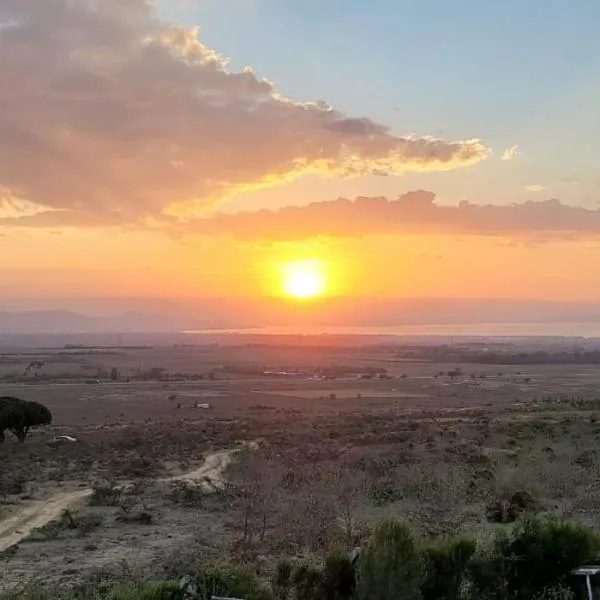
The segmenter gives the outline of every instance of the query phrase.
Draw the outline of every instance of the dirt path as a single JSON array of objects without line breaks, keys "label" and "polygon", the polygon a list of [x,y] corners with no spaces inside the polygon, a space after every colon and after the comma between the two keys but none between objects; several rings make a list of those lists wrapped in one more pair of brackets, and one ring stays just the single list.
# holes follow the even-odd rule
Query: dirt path
[{"label": "dirt path", "polygon": [[[27,537],[35,530],[60,517],[64,510],[71,508],[91,497],[94,490],[87,488],[57,494],[46,500],[35,501],[30,503],[5,520],[0,522],[0,553],[17,544]],[[158,481],[164,483],[174,481],[200,482],[206,491],[214,490],[222,486],[224,482],[224,472],[231,462],[232,454],[237,450],[227,450],[208,455],[201,467],[190,472],[177,476],[159,479]]]},{"label": "dirt path", "polygon": [[4,551],[18,543],[36,529],[43,526],[59,517],[63,511],[85,499],[91,497],[92,489],[85,489],[76,491],[58,494],[46,500],[32,502],[4,521],[0,522],[0,552]]},{"label": "dirt path", "polygon": [[171,482],[175,481],[194,482],[200,482],[205,490],[215,489],[223,486],[224,480],[223,474],[231,462],[232,458],[233,450],[226,450],[208,455],[202,466],[190,472],[177,476],[159,479],[160,482]]}]

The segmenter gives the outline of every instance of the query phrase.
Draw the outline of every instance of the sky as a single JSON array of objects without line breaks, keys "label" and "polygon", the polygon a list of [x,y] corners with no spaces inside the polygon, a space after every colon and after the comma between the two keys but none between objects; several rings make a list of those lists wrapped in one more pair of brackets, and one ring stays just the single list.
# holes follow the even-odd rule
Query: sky
[{"label": "sky", "polygon": [[482,2],[473,0],[344,0],[290,2],[263,0],[0,0],[0,299],[80,297],[257,298],[282,294],[281,265],[311,260],[321,263],[327,296],[395,298],[503,298],[600,302],[600,180],[598,141],[600,137],[600,45],[597,40],[600,4],[591,0]]}]

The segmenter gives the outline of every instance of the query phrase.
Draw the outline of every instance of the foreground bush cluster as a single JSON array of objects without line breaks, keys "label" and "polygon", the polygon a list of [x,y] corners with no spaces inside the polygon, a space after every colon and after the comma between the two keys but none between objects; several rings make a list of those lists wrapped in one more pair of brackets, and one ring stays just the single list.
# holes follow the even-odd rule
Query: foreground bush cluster
[{"label": "foreground bush cluster", "polygon": [[380,523],[361,553],[331,552],[322,561],[309,564],[285,560],[280,561],[272,573],[260,572],[251,565],[206,568],[177,581],[139,581],[124,583],[105,583],[98,579],[92,583],[68,589],[49,588],[39,584],[0,594],[0,600],[208,600],[213,596],[229,596],[249,600],[555,600],[580,597],[582,582],[569,575],[572,569],[586,563],[596,562],[600,554],[600,540],[596,533],[580,525],[558,521],[533,519],[516,523],[509,529],[501,529],[485,544],[463,537],[444,538],[432,542],[419,540],[407,524],[391,520]]}]

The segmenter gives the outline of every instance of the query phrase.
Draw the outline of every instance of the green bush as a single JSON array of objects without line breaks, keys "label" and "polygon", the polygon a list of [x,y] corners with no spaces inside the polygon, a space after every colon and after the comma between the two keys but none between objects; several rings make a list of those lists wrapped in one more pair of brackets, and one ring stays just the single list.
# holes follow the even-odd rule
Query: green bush
[{"label": "green bush", "polygon": [[250,600],[273,600],[270,590],[259,579],[254,571],[247,567],[225,567],[223,568],[211,568],[200,571],[197,575],[195,581],[197,592],[197,600],[211,600],[211,595],[222,596],[228,596]]},{"label": "green bush", "polygon": [[425,578],[425,567],[422,555],[411,530],[407,525],[390,519],[379,524],[360,559],[358,572],[357,595],[358,600],[397,600],[401,589],[402,600],[420,600],[421,596],[420,588]]},{"label": "green bush", "polygon": [[107,600],[179,600],[182,596],[179,587],[176,583],[168,582],[146,582],[117,587],[107,598]]},{"label": "green bush", "polygon": [[532,519],[514,524],[510,530],[499,529],[489,544],[477,548],[472,540],[460,537],[443,540],[423,546],[419,544],[408,526],[393,520],[380,523],[359,559],[357,573],[346,552],[332,552],[327,556],[323,567],[305,564],[294,567],[291,561],[281,561],[277,566],[272,582],[272,590],[264,584],[255,571],[248,567],[227,567],[203,569],[190,579],[189,594],[184,594],[177,583],[138,581],[130,573],[125,577],[98,579],[76,589],[59,589],[38,585],[0,594],[0,600],[146,600],[210,600],[213,595],[259,600],[468,600],[570,600],[573,592],[572,585],[579,585],[569,575],[570,571],[581,564],[598,562],[600,540],[594,532],[580,525],[553,520]]},{"label": "green bush", "polygon": [[56,588],[39,584],[33,584],[17,590],[0,594],[0,600],[124,600],[180,600],[182,595],[177,584],[172,582],[137,582],[132,584],[118,585],[109,591],[96,590],[89,588],[77,590]]},{"label": "green bush", "polygon": [[472,557],[467,566],[467,572],[469,583],[469,597],[475,600],[507,600],[506,562],[505,557],[507,547],[511,543],[506,531],[500,530],[496,534],[492,541],[489,545],[479,548],[476,554]]},{"label": "green bush", "polygon": [[469,563],[468,568],[472,598],[502,600],[509,598],[517,600],[527,600],[545,597],[553,590],[568,590],[572,581],[568,576],[572,569],[583,564],[596,561],[600,547],[599,540],[595,533],[578,524],[549,520],[531,519],[515,524],[509,534],[499,532],[489,548],[480,550]]},{"label": "green bush", "polygon": [[328,554],[325,563],[323,585],[323,596],[324,600],[351,600],[354,596],[356,581],[355,571],[353,566],[347,553],[342,551],[333,551]]},{"label": "green bush", "polygon": [[515,599],[529,599],[547,589],[567,582],[569,572],[575,567],[597,560],[600,543],[597,535],[579,524],[548,520],[531,519],[516,525],[512,533],[512,540],[505,550],[506,574],[508,593]]},{"label": "green bush", "polygon": [[285,559],[278,562],[272,583],[275,600],[287,600],[290,596],[293,583],[292,579],[293,573],[293,563],[286,559]]},{"label": "green bush", "polygon": [[303,564],[294,567],[293,563],[288,560],[283,560],[278,563],[272,582],[273,593],[276,600],[353,600],[356,581],[354,568],[346,552],[340,551],[331,551],[326,558],[324,567],[321,569],[313,565]]},{"label": "green bush", "polygon": [[427,573],[425,581],[421,589],[424,600],[456,600],[460,598],[462,589],[466,576],[468,563],[475,553],[476,545],[471,539],[461,538],[456,538],[443,541],[425,548],[424,555]]},{"label": "green bush", "polygon": [[293,578],[294,600],[324,600],[323,594],[324,588],[324,575],[322,571],[313,566],[307,565],[301,565],[293,572]]},{"label": "green bush", "polygon": [[488,521],[496,523],[514,523],[518,518],[527,513],[532,514],[539,510],[539,504],[533,496],[529,492],[521,490],[500,498],[491,503],[487,508],[487,517]]}]

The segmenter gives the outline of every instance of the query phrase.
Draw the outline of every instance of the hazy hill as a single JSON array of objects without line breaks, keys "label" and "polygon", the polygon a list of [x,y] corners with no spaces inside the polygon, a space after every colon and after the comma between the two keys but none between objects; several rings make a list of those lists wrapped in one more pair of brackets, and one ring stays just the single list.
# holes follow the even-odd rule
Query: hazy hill
[{"label": "hazy hill", "polygon": [[93,316],[80,314],[68,311],[29,311],[27,312],[0,312],[0,334],[10,335],[21,334],[86,333],[122,333],[145,332],[172,332],[181,331],[196,325],[191,319],[179,319],[168,317],[130,313],[117,316]]},{"label": "hazy hill", "polygon": [[205,298],[196,300],[112,299],[33,300],[13,301],[0,301],[0,335],[59,333],[134,333],[177,332],[192,330],[228,328],[256,328],[270,326],[363,327],[377,327],[421,325],[445,325],[519,323],[567,323],[600,324],[600,304],[535,301],[456,299],[395,299],[335,298],[306,303],[297,303],[277,298]]}]

